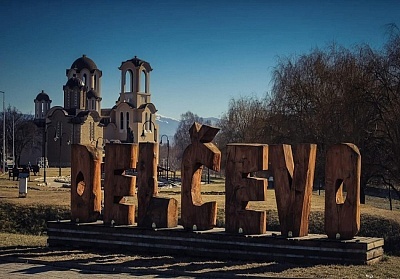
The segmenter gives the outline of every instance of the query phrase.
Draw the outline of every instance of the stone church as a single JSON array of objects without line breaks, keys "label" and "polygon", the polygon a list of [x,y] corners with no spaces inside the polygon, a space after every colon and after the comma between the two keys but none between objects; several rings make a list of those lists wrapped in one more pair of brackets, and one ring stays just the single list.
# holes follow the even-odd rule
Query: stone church
[{"label": "stone church", "polygon": [[71,154],[70,144],[92,144],[100,147],[111,142],[133,143],[158,141],[158,126],[156,122],[156,106],[151,102],[150,83],[150,73],[152,69],[149,63],[136,57],[121,63],[119,69],[121,73],[121,89],[113,108],[102,108],[102,97],[101,84],[102,72],[97,66],[94,61],[85,55],[72,62],[71,68],[66,70],[67,83],[63,86],[64,102],[63,106],[51,106],[52,101],[47,93],[41,91],[34,100],[35,106],[35,121],[43,130],[43,139],[44,143],[42,148],[47,149],[46,153],[49,166],[70,166]]}]

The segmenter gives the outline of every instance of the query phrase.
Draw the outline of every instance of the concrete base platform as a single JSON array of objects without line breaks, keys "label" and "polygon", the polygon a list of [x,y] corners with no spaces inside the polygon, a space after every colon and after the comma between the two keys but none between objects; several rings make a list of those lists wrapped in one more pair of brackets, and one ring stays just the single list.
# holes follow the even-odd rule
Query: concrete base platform
[{"label": "concrete base platform", "polygon": [[145,229],[134,226],[118,226],[112,227],[104,226],[102,220],[94,223],[74,223],[67,220],[47,222],[48,245],[52,247],[63,246],[84,248],[109,249],[117,250],[121,252],[143,252],[147,253],[171,255],[175,254],[211,258],[237,259],[263,261],[279,261],[320,264],[331,264],[335,263],[348,264],[372,264],[382,259],[384,242],[383,238],[361,237],[356,237],[350,240],[330,240],[325,235],[311,234],[305,237],[284,238],[278,233],[272,232],[262,235],[235,235],[227,233],[223,228],[215,228],[211,230],[192,232],[186,231],[180,226],[170,229]]}]

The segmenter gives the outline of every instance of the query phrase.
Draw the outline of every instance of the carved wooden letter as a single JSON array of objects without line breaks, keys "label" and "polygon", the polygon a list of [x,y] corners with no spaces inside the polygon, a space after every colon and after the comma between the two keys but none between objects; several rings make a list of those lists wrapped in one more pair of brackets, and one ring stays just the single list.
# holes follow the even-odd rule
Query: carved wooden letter
[{"label": "carved wooden letter", "polygon": [[71,213],[71,220],[74,222],[92,222],[97,221],[101,211],[101,201],[102,197],[101,192],[101,173],[102,151],[92,146],[73,144],[71,147]]},{"label": "carved wooden letter", "polygon": [[135,206],[132,201],[135,196],[136,177],[130,174],[129,171],[131,171],[136,167],[137,159],[138,159],[137,154],[138,144],[116,144],[106,144],[105,151],[106,151],[105,170],[104,197],[104,224],[127,225],[132,225],[135,221]]},{"label": "carved wooden letter", "polygon": [[[325,230],[328,237],[334,239],[351,239],[357,234],[360,228],[360,186],[361,164],[361,155],[356,145],[347,144],[338,144],[333,146],[328,150],[327,154],[325,174]],[[343,187],[348,191],[344,202],[343,200]]]},{"label": "carved wooden letter", "polygon": [[178,203],[176,199],[170,198],[161,198],[157,197],[158,192],[157,169],[157,158],[156,154],[157,150],[157,143],[149,143],[140,143],[139,148],[138,182],[138,226],[152,228],[167,228],[176,227],[178,223]]},{"label": "carved wooden letter", "polygon": [[201,195],[201,178],[203,165],[215,171],[219,171],[220,168],[221,154],[218,148],[211,142],[220,129],[197,123],[194,123],[190,129],[191,144],[184,151],[182,162],[182,177],[181,206],[181,214],[182,224],[185,229],[191,230],[195,229],[200,230],[205,230],[210,229],[216,225],[216,221],[217,205],[215,201],[203,203]]},{"label": "carved wooden letter", "polygon": [[267,179],[251,177],[249,173],[268,169],[268,145],[260,144],[227,144],[226,182],[225,187],[226,192],[225,215],[226,231],[232,233],[257,234],[262,234],[266,233],[266,211],[256,211],[248,209],[248,201],[265,201],[267,193]]},{"label": "carved wooden letter", "polygon": [[296,237],[308,235],[309,216],[311,207],[311,200],[315,166],[317,145],[313,144],[303,144],[295,146],[294,158],[292,153],[292,149],[290,145],[279,144],[281,145],[271,145],[269,150],[270,154],[269,156],[274,179],[276,198],[281,232],[284,237]]}]

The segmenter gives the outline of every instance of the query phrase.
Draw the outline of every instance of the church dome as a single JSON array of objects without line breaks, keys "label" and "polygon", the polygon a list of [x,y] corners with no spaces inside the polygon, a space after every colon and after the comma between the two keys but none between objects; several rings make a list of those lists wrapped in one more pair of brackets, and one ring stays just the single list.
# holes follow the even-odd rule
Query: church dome
[{"label": "church dome", "polygon": [[74,77],[70,78],[67,82],[65,86],[71,88],[77,87],[80,88],[84,86],[84,82],[81,79],[77,78],[74,74]]},{"label": "church dome", "polygon": [[133,56],[135,57],[131,59],[124,62],[123,61],[120,68],[121,70],[122,65],[129,62],[133,64],[135,67],[139,67],[142,66],[146,68],[148,72],[149,71],[152,71],[152,69],[149,63],[141,59],[136,56]]},{"label": "church dome", "polygon": [[93,71],[98,69],[97,66],[92,59],[89,58],[85,55],[83,55],[83,56],[75,60],[71,66],[71,69],[75,69],[78,72],[85,68],[92,72]]},{"label": "church dome", "polygon": [[87,91],[87,96],[88,100],[90,98],[96,98],[96,99],[100,97],[97,91],[92,88],[88,93]]},{"label": "church dome", "polygon": [[35,100],[40,101],[42,101],[49,102],[50,100],[49,96],[42,90],[38,95],[37,95]]}]

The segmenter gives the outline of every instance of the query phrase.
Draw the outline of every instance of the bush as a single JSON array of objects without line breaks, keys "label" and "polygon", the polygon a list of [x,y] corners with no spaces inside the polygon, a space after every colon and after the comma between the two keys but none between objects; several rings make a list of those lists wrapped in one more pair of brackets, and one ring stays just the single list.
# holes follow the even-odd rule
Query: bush
[{"label": "bush", "polygon": [[0,231],[2,232],[26,234],[41,235],[46,231],[46,222],[53,220],[70,219],[70,211],[69,207],[41,205],[35,205],[25,206],[6,203],[0,203],[0,221]]},{"label": "bush", "polygon": [[[24,206],[7,203],[0,203],[0,231],[1,232],[40,235],[46,231],[46,221],[70,220],[70,208],[66,206],[34,205]],[[361,226],[359,236],[384,238],[385,244],[385,252],[394,255],[400,255],[400,224],[392,219],[388,219],[368,214],[361,214]],[[310,213],[309,233],[318,234],[324,234],[324,212],[318,211]],[[267,231],[279,231],[279,220],[277,210],[268,210],[267,215]],[[224,227],[224,214],[223,209],[219,209],[217,223],[219,227]]]},{"label": "bush", "polygon": [[385,244],[384,249],[386,253],[397,255],[400,255],[400,224],[392,219],[388,219],[367,214],[361,214],[361,226],[359,235],[364,236],[384,238]]}]

